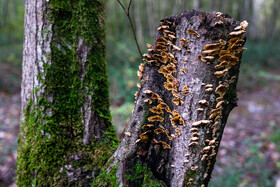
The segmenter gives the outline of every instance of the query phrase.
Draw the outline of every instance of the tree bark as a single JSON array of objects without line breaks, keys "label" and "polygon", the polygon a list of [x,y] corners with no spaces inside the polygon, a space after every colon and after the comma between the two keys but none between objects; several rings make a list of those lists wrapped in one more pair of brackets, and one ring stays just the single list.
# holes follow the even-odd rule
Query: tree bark
[{"label": "tree bark", "polygon": [[111,158],[107,172],[112,172],[113,167],[117,177],[113,180],[122,186],[207,186],[209,182],[224,129],[230,111],[237,105],[236,86],[245,37],[241,36],[246,32],[247,22],[242,22],[241,26],[228,15],[214,12],[208,13],[197,11],[182,11],[180,15],[163,19],[156,35],[153,46],[149,50],[149,54],[144,54],[144,63],[140,65],[138,74],[142,84],[136,99],[136,103],[129,127],[124,138],[117,150]]},{"label": "tree bark", "polygon": [[17,186],[90,186],[93,177],[99,174],[100,170],[115,149],[116,134],[111,125],[109,107],[109,98],[107,74],[105,58],[104,0],[78,0],[74,1],[70,0],[61,1],[57,0],[25,0],[25,32],[23,58],[22,90],[21,94],[22,102],[21,128],[20,126],[17,171]]}]

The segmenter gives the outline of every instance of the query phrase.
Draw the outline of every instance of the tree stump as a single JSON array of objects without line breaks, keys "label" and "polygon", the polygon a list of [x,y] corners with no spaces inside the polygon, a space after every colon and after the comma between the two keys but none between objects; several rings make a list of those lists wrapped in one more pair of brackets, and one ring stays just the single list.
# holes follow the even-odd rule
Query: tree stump
[{"label": "tree stump", "polygon": [[239,22],[235,21],[228,15],[218,12],[207,13],[195,10],[191,11],[183,11],[178,15],[165,18],[160,23],[153,45],[148,44],[148,53],[144,55],[143,63],[139,66],[138,76],[141,81],[140,89],[136,96],[136,103],[127,132],[118,149],[111,158],[108,173],[113,166],[119,166],[116,172],[117,180],[120,186],[193,186],[207,186],[209,182],[224,129],[229,113],[237,104],[236,87],[243,48],[246,39],[243,35],[246,31],[247,21]]}]

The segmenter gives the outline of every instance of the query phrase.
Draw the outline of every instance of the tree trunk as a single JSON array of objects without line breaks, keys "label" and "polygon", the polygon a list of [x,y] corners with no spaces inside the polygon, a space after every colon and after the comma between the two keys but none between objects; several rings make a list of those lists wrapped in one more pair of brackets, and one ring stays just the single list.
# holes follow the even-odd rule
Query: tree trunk
[{"label": "tree trunk", "polygon": [[272,1],[270,10],[272,11],[271,14],[271,16],[266,16],[266,22],[268,23],[267,28],[267,35],[265,36],[275,37],[276,29],[277,22],[279,13],[278,8],[280,4],[280,0],[275,0],[273,1]]},{"label": "tree trunk", "polygon": [[70,0],[61,1],[57,0],[25,0],[25,33],[23,59],[22,92],[21,91],[22,104],[21,127],[20,126],[17,171],[17,186],[90,186],[93,177],[98,175],[101,168],[113,152],[115,147],[116,135],[111,125],[109,109],[109,98],[107,74],[105,59],[104,6],[104,0],[78,0],[74,1]]},{"label": "tree trunk", "polygon": [[195,10],[199,10],[201,7],[201,0],[194,0],[194,8]]},{"label": "tree trunk", "polygon": [[143,46],[144,40],[143,31],[141,19],[140,10],[139,11],[140,7],[140,3],[141,2],[137,1],[135,3],[136,6],[133,8],[133,12],[135,19],[135,26],[137,37],[138,35],[140,45]]},{"label": "tree trunk", "polygon": [[122,186],[207,186],[209,182],[224,129],[229,113],[237,104],[236,90],[240,61],[246,37],[241,36],[246,32],[247,22],[242,22],[241,25],[225,14],[217,13],[208,13],[197,11],[184,11],[179,15],[166,18],[162,20],[152,48],[149,53],[144,55],[146,62],[140,65],[138,74],[142,84],[137,96],[135,108],[126,134],[119,147],[110,160],[110,165],[106,171],[111,173],[110,176],[117,176],[109,180]]},{"label": "tree trunk", "polygon": [[209,6],[211,11],[215,11],[213,10],[217,9],[216,4],[216,0],[210,0],[209,3],[210,5]]}]

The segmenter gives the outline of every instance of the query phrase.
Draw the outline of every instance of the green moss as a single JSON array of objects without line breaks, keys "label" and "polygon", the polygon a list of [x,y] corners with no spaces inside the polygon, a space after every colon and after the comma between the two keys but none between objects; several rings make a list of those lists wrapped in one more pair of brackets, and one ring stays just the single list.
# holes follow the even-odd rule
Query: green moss
[{"label": "green moss", "polygon": [[145,165],[141,165],[138,161],[131,170],[130,168],[124,176],[127,180],[140,186],[145,187],[163,187],[163,185],[160,181],[155,178],[150,168]]},{"label": "green moss", "polygon": [[99,176],[95,178],[93,182],[92,181],[92,186],[95,187],[115,187],[119,186],[119,184],[117,180],[116,173],[119,166],[119,164],[118,164],[111,169],[109,173],[107,173],[107,169],[105,168],[103,168]]},{"label": "green moss", "polygon": [[[82,172],[86,172],[90,171],[99,173],[100,169],[106,162],[116,148],[118,143],[115,131],[111,124],[111,118],[109,108],[109,96],[107,70],[105,59],[105,44],[104,1],[98,0],[94,1],[88,0],[51,0],[48,4],[48,8],[51,12],[50,20],[53,21],[51,47],[51,52],[45,56],[51,60],[51,64],[43,63],[44,73],[37,76],[43,84],[40,88],[34,88],[33,92],[36,96],[36,102],[31,99],[28,106],[24,112],[25,121],[22,121],[18,143],[17,186],[30,186],[32,183],[35,186],[57,186],[80,185],[88,181],[69,181],[66,175],[66,170],[65,165],[73,165],[74,170],[82,168]],[[105,125],[103,132],[102,141],[95,139],[88,145],[83,145],[84,126],[82,122],[83,116],[81,108],[87,101],[88,96],[91,96],[91,110],[96,112],[99,118],[103,118]],[[77,46],[82,39],[89,50],[84,67],[82,65],[80,54]],[[79,155],[79,159],[69,159],[74,155]],[[43,95],[37,95],[42,88],[43,90]]]},{"label": "green moss", "polygon": [[142,120],[140,124],[140,127],[144,126],[143,125],[151,123],[151,122],[148,121],[148,117],[153,115],[153,114],[149,109],[153,107],[153,106],[157,106],[155,104],[143,103],[143,108],[144,108]]},{"label": "green moss", "polygon": [[[193,180],[197,177],[198,173],[204,172],[202,171],[194,171],[190,169],[187,171],[186,170],[184,182],[184,186],[194,186],[193,182],[191,185],[186,184],[188,183],[189,179],[193,179]],[[196,186],[201,186],[203,183],[203,177],[198,180],[200,181],[198,181]]]}]

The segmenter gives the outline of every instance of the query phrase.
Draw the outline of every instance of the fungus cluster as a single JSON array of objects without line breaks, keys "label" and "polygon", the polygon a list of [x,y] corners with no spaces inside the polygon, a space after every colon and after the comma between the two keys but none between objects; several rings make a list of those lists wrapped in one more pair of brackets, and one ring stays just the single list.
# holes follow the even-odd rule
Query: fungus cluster
[{"label": "fungus cluster", "polygon": [[162,124],[164,120],[164,117],[163,117],[165,113],[169,113],[173,114],[169,107],[162,99],[158,94],[150,90],[145,90],[142,92],[148,96],[149,97],[143,101],[148,104],[151,105],[153,104],[157,106],[154,106],[150,108],[149,107],[149,111],[151,115],[151,116],[147,117],[149,124],[143,124],[141,128],[144,132],[143,133],[139,135],[139,139],[135,143],[139,142],[146,143],[150,142],[157,145],[161,145],[165,149],[170,149],[171,147],[169,144],[161,140],[157,140],[156,137],[158,135],[165,135],[169,140],[173,140],[174,136],[175,137],[172,133],[170,136],[170,133],[168,129],[164,128]]},{"label": "fungus cluster", "polygon": [[[217,140],[217,126],[221,124],[222,113],[224,101],[224,97],[229,89],[229,85],[235,82],[237,78],[234,74],[232,77],[231,69],[238,65],[239,65],[241,55],[244,49],[243,46],[245,42],[245,38],[242,34],[246,33],[246,29],[248,25],[247,21],[243,21],[232,32],[228,34],[229,39],[227,41],[220,39],[218,43],[208,44],[203,48],[202,55],[199,56],[202,62],[211,63],[215,63],[214,61],[217,57],[217,64],[214,64],[215,71],[214,76],[216,76],[218,80],[220,80],[218,85],[215,89],[212,84],[205,85],[205,83],[201,86],[205,86],[205,93],[212,93],[214,90],[217,97],[209,116],[209,120],[201,120],[193,123],[191,127],[198,128],[202,123],[204,121],[211,129],[208,133],[213,132],[210,135],[212,138],[205,140],[205,145],[200,153],[202,154],[201,159],[203,161],[207,161],[207,165],[205,174],[203,178],[207,178],[208,174],[211,164],[211,160],[216,154],[215,150],[219,142]],[[205,100],[200,100],[199,103],[201,106],[210,104]],[[193,128],[192,132],[193,133],[198,132]],[[201,107],[196,111],[203,111]],[[195,145],[192,141],[189,146]]]},{"label": "fungus cluster", "polygon": [[[178,89],[178,82],[174,75],[177,71],[176,66],[177,62],[173,54],[169,52],[169,49],[176,50],[181,50],[179,47],[173,44],[173,40],[176,39],[174,32],[167,30],[170,28],[169,25],[170,23],[167,21],[162,21],[158,31],[164,35],[164,36],[156,39],[156,44],[153,49],[151,44],[147,44],[148,50],[151,54],[144,54],[143,56],[146,63],[151,66],[160,66],[158,73],[163,74],[167,81],[164,84],[164,88],[175,94],[172,94],[177,96],[176,92]],[[183,124],[181,116],[175,112],[170,110],[169,106],[162,100],[158,94],[153,92],[149,90],[142,91],[150,97],[144,100],[144,102],[151,104],[153,103],[153,100],[157,100],[157,105],[148,110],[155,115],[148,117],[148,121],[156,124],[146,124],[141,128],[147,132],[140,134],[140,142],[146,142],[146,134],[152,132],[157,135],[161,134],[165,134],[170,141],[176,136],[173,134],[169,135],[169,131],[159,124],[159,123],[163,122],[164,118],[165,112],[169,113],[172,117],[174,123]],[[153,138],[151,143],[157,144],[161,144],[164,149],[169,149],[172,147],[164,141],[160,141]],[[172,100],[179,105],[183,103],[178,97]],[[140,66],[138,73],[141,77],[143,70],[143,66]],[[176,130],[176,135],[181,134]],[[158,126],[158,128],[155,127]],[[152,131],[149,130],[152,129]]]},{"label": "fungus cluster", "polygon": [[[183,90],[179,92],[179,86],[177,78],[176,80],[177,70],[177,61],[172,52],[176,50],[180,52],[181,48],[175,45],[176,36],[172,29],[173,23],[167,20],[160,21],[161,26],[157,29],[160,34],[160,37],[156,39],[154,45],[147,44],[148,49],[148,53],[143,55],[143,59],[144,63],[139,66],[138,76],[143,84],[143,74],[144,68],[146,64],[150,66],[159,66],[158,73],[162,74],[166,80],[163,85],[166,90],[171,92],[174,98],[172,100],[173,103],[178,106],[182,106],[184,103],[182,98],[189,94],[189,90],[187,86],[188,85],[184,85]],[[175,110],[171,111],[169,106],[162,100],[158,94],[153,92],[150,90],[144,90],[143,92],[149,97],[144,100],[146,104],[153,105],[149,110],[149,116],[146,118],[149,124],[145,124],[141,127],[144,132],[140,135],[140,139],[136,142],[142,142],[146,143],[150,138],[150,142],[156,144],[161,144],[164,149],[171,149],[170,145],[163,141],[157,140],[156,137],[160,138],[162,140],[158,135],[164,135],[170,140],[174,139],[176,135],[180,135],[180,129],[176,126],[181,125],[185,126],[185,123],[181,115]],[[172,125],[175,130],[174,134],[169,134],[169,131],[163,127],[164,116],[168,114]],[[181,47],[187,48],[187,39],[180,39]],[[180,73],[187,73],[186,69],[182,68]],[[190,31],[190,34],[194,34],[199,37],[198,33]],[[137,84],[137,87],[141,88],[141,84]],[[182,59],[186,62],[187,60],[186,58]],[[199,136],[198,132],[196,136]]]}]

